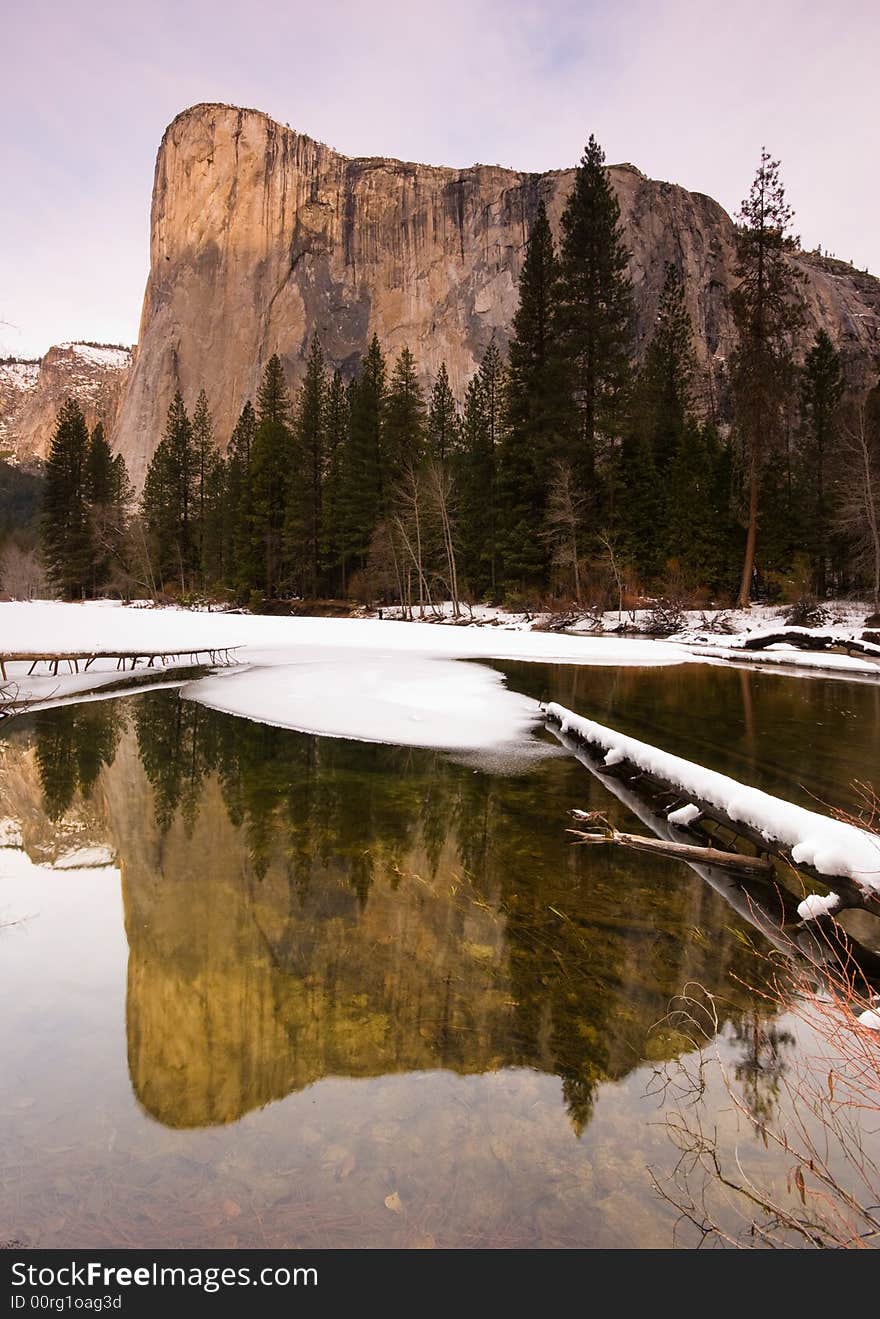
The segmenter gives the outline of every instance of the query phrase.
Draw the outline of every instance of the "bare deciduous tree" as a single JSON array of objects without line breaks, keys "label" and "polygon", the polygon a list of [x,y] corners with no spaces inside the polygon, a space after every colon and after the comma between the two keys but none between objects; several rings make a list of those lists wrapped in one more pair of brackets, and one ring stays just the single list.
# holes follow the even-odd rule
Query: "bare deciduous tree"
[{"label": "bare deciduous tree", "polygon": [[427,471],[429,492],[442,531],[443,549],[446,563],[447,583],[454,618],[460,618],[460,610],[456,554],[454,542],[454,531],[450,511],[453,483],[448,469],[439,461],[431,461]]},{"label": "bare deciduous tree", "polygon": [[36,550],[26,548],[13,541],[7,545],[0,559],[0,594],[19,600],[27,600],[47,596],[48,584],[42,560]]},{"label": "bare deciduous tree", "polygon": [[546,521],[543,537],[551,547],[553,566],[571,571],[574,596],[578,606],[582,603],[580,571],[580,544],[587,501],[586,496],[578,489],[570,465],[556,458],[553,463],[547,498]]},{"label": "bare deciduous tree", "polygon": [[[757,1009],[732,1036],[725,1003],[699,986],[687,986],[667,1020],[695,1046],[657,1072],[668,1103],[667,1128],[680,1157],[670,1178],[654,1178],[656,1188],[705,1239],[717,1239],[736,1246],[867,1248],[880,1246],[880,1151],[877,1138],[880,1115],[880,1005],[873,971],[859,964],[834,918],[826,917],[792,933],[761,956],[766,975],[752,988]],[[857,815],[835,814],[876,834],[880,804],[869,786],[855,784],[865,806]],[[722,1112],[774,1154],[771,1162],[761,1156],[758,1145],[739,1142],[731,1152],[718,1134]],[[718,1082],[732,1105],[718,1103]]]}]

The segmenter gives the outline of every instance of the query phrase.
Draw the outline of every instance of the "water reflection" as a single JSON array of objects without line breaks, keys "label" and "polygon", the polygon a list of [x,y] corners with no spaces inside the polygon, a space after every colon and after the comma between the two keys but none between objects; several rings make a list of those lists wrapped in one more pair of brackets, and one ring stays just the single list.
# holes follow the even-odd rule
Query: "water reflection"
[{"label": "water reflection", "polygon": [[[675,1159],[651,1083],[652,1064],[690,1048],[686,1035],[664,1021],[670,1001],[694,980],[725,997],[731,1068],[746,1104],[763,1114],[777,1102],[796,1045],[743,986],[755,982],[748,921],[688,869],[636,854],[570,847],[563,832],[569,807],[606,810],[622,828],[640,828],[626,799],[617,800],[574,759],[549,759],[507,777],[454,764],[437,754],[305,737],[212,712],[163,692],[69,708],[10,722],[0,740],[0,824],[43,868],[31,871],[22,852],[0,852],[0,921],[21,911],[32,920],[0,932],[0,994],[17,1009],[5,1016],[0,1098],[0,1232],[45,1245],[669,1245],[672,1230],[645,1171]],[[635,733],[789,795],[844,796],[850,779],[871,777],[880,717],[875,689],[696,668],[647,672],[509,666],[515,687],[563,701]],[[114,855],[122,870],[51,872],[74,848],[78,857]]]},{"label": "water reflection", "polygon": [[652,1030],[683,983],[694,979],[724,993],[735,1015],[749,996],[728,976],[749,960],[728,907],[679,865],[603,850],[572,849],[564,832],[567,811],[574,805],[609,810],[626,827],[627,812],[572,760],[552,759],[516,776],[497,777],[452,763],[442,755],[300,735],[227,716],[161,693],[48,713],[32,719],[32,734],[46,814],[57,820],[77,793],[95,800],[120,864],[129,955],[126,1012],[129,1072],[137,1099],[154,1119],[174,1129],[227,1123],[326,1076],[366,1077],[443,1068],[465,1075],[523,1066],[558,1076],[573,1129],[580,1135],[591,1118],[597,1086],[682,1046],[681,1037]]}]

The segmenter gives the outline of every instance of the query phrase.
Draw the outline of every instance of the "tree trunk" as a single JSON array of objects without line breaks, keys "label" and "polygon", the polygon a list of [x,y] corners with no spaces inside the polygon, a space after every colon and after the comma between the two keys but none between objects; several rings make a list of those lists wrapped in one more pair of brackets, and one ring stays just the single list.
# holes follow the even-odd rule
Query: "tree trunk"
[{"label": "tree trunk", "polygon": [[752,581],[755,557],[759,490],[757,465],[752,457],[749,484],[749,506],[747,536],[741,583],[737,604],[737,608],[748,608],[750,603]]}]

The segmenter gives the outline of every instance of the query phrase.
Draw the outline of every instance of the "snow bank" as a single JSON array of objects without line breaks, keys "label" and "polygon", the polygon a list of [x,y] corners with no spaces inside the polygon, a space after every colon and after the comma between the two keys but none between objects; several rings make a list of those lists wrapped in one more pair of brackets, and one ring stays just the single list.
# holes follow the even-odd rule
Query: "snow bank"
[{"label": "snow bank", "polygon": [[293,663],[223,673],[186,685],[180,694],[213,708],[262,722],[327,736],[460,751],[505,750],[526,742],[538,750],[530,735],[542,716],[537,702],[506,689],[502,675],[480,665],[376,651],[352,657],[329,649],[309,648]]},{"label": "snow bank", "polygon": [[778,646],[762,651],[751,651],[736,647],[692,644],[690,650],[697,657],[729,661],[734,663],[773,668],[797,669],[827,674],[842,674],[846,676],[865,676],[880,680],[880,664],[870,659],[822,651],[808,652],[789,647]]},{"label": "snow bank", "polygon": [[239,658],[248,659],[274,651],[295,652],[305,645],[414,654],[437,658],[502,659],[599,665],[663,665],[693,661],[688,650],[663,642],[614,637],[572,636],[496,628],[460,627],[370,619],[289,618],[188,611],[183,609],[125,608],[113,602],[66,604],[55,602],[13,602],[0,605],[0,649],[57,653],[73,649],[147,648],[186,651],[207,647],[242,646]]},{"label": "snow bank", "polygon": [[[659,643],[617,638],[584,638],[497,629],[451,627],[373,619],[282,618],[166,609],[128,608],[108,603],[79,605],[44,602],[0,604],[0,650],[60,654],[70,651],[137,649],[183,652],[235,646],[240,665],[186,685],[184,696],[230,713],[306,732],[405,745],[469,751],[539,749],[530,731],[541,717],[537,703],[507,690],[501,675],[490,669],[453,660],[505,659],[586,664],[671,664],[689,661],[686,651]],[[120,678],[113,660],[95,662],[88,674],[27,677],[27,665],[10,666],[10,679],[19,685],[21,699],[46,703],[79,695]]]},{"label": "snow bank", "polygon": [[547,716],[565,732],[576,736],[678,787],[685,794],[722,810],[731,820],[751,827],[767,840],[790,850],[794,864],[807,864],[829,879],[837,876],[852,879],[864,893],[880,893],[880,838],[857,827],[810,811],[582,717],[554,702],[544,706]]}]

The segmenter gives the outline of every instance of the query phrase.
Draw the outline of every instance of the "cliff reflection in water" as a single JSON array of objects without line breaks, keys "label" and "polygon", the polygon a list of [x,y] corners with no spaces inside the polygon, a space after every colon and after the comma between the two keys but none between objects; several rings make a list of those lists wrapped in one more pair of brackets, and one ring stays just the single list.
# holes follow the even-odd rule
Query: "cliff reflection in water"
[{"label": "cliff reflection in water", "polygon": [[[559,1075],[575,1131],[588,1123],[597,1084],[683,1046],[681,1039],[652,1029],[686,982],[695,979],[735,1000],[731,964],[748,980],[736,919],[720,898],[683,867],[606,849],[572,849],[565,834],[566,812],[574,805],[626,815],[573,759],[551,758],[512,778],[476,771],[433,753],[305,736],[213,712],[163,692],[87,707],[89,716],[64,722],[65,752],[59,721],[40,716],[33,724],[39,766],[103,763],[94,792],[120,862],[129,953],[127,1000],[128,1062],[134,1091],[147,1113],[171,1128],[225,1123],[328,1075],[358,1077],[442,1067],[466,1074],[521,1064]],[[57,774],[42,778],[57,799]]]}]

